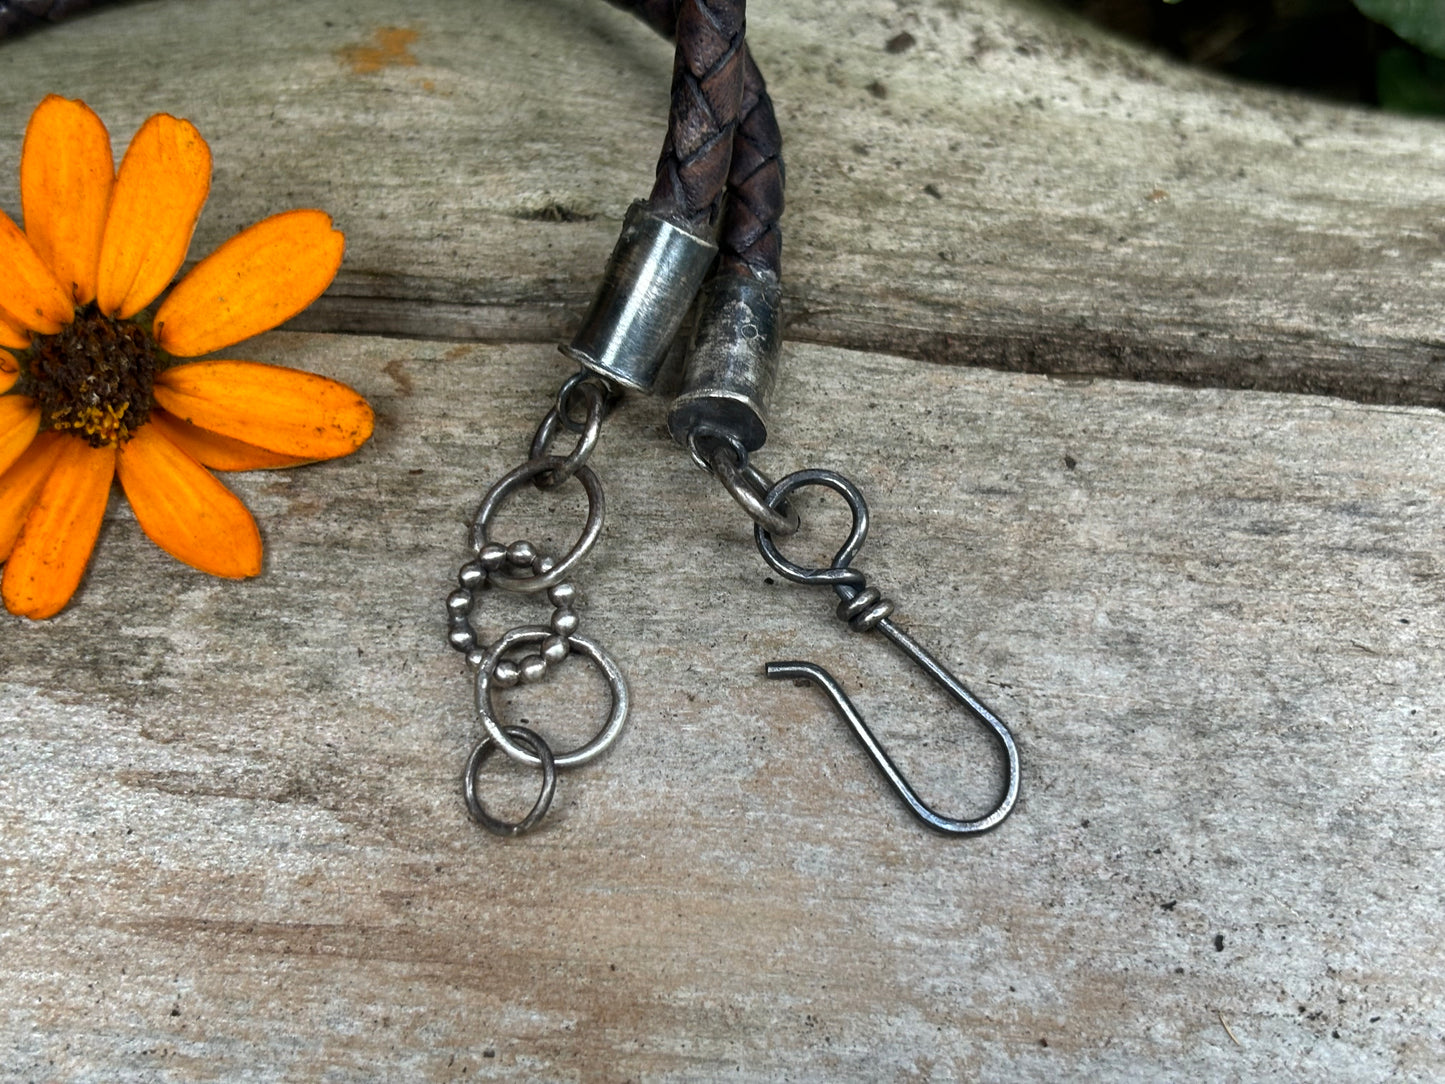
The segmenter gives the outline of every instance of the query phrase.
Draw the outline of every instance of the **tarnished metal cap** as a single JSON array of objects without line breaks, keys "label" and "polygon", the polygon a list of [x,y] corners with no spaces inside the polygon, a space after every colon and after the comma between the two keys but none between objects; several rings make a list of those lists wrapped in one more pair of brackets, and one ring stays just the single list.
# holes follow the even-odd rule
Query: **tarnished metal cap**
[{"label": "tarnished metal cap", "polygon": [[749,452],[761,448],[766,441],[769,407],[777,376],[781,343],[781,293],[776,278],[731,273],[717,275],[704,286],[699,300],[696,326],[687,354],[682,390],[670,407],[668,422],[672,437],[684,446],[699,427],[733,435]]},{"label": "tarnished metal cap", "polygon": [[713,240],[697,236],[650,212],[641,201],[629,207],[621,232],[591,306],[571,344],[562,347],[563,352],[583,366],[613,382],[638,391],[649,392],[718,249]]}]

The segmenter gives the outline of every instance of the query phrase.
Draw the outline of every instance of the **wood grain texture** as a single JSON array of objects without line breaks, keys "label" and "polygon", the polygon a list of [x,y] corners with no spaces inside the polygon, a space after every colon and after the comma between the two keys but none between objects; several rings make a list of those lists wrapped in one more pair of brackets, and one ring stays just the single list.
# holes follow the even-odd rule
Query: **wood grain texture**
[{"label": "wood grain texture", "polygon": [[[257,582],[223,583],[182,568],[148,543],[117,496],[78,602],[50,624],[1,621],[0,1075],[12,1080],[955,1080],[1429,1079],[1445,1051],[1442,835],[1445,423],[1435,412],[1314,398],[1005,375],[805,345],[789,346],[769,471],[822,463],[852,473],[871,498],[876,528],[858,563],[900,602],[901,618],[1017,729],[1027,774],[1019,810],[997,833],[969,843],[939,840],[908,821],[815,692],[763,680],[766,658],[812,657],[839,673],[928,795],[962,813],[986,791],[987,750],[886,649],[833,621],[828,594],[770,581],[737,511],[663,436],[662,404],[634,401],[609,423],[596,459],[612,504],[605,540],[576,579],[590,600],[583,623],[628,669],[637,713],[612,755],[562,780],[555,814],[535,837],[501,843],[468,824],[459,797],[459,768],[477,734],[461,659],[444,645],[443,603],[482,487],[519,459],[564,365],[553,349],[276,333],[251,353],[350,381],[378,407],[377,437],[351,460],[233,478],[265,532],[268,569]],[[523,691],[507,711],[574,738],[598,710],[596,683],[569,661],[557,684]],[[505,530],[577,522],[577,495],[507,510]],[[480,623],[495,630],[538,611],[487,595]],[[519,806],[532,779],[496,768],[495,800]],[[805,501],[819,534],[798,551],[825,550],[837,517]]]},{"label": "wood grain texture", "polygon": [[[231,479],[261,522],[268,563],[255,582],[223,583],[182,568],[146,541],[118,493],[76,604],[49,624],[0,617],[0,1078],[33,1081],[375,1080],[1430,1080],[1445,1057],[1443,740],[1445,421],[1434,409],[1079,377],[1080,372],[1438,404],[1441,160],[1438,126],[1324,106],[1189,74],[1034,7],[1000,0],[753,4],[753,38],[789,135],[791,335],[765,470],[831,465],[865,487],[875,524],[859,563],[900,605],[900,619],[1016,728],[1026,772],[1017,814],[986,839],[954,843],[923,833],[896,804],[816,692],[763,680],[765,659],[815,658],[844,680],[927,797],[965,815],[990,791],[991,750],[882,644],[845,632],[828,595],[773,581],[734,506],[666,440],[661,401],[630,402],[608,425],[597,458],[611,509],[604,541],[576,579],[589,600],[583,624],[627,669],[636,702],[630,729],[607,759],[562,779],[556,811],[535,837],[499,843],[465,820],[458,776],[477,733],[464,666],[444,644],[444,608],[475,506],[489,482],[519,461],[565,365],[550,344],[582,311],[627,201],[645,191],[662,128],[670,55],[642,29],[597,1],[139,0],[0,46],[0,204],[13,210],[17,141],[31,106],[51,90],[90,100],[122,143],[149,112],[187,114],[213,142],[218,176],[193,256],[267,213],[320,204],[349,234],[347,265],[311,326],[419,335],[272,334],[242,353],[349,381],[378,407],[376,437],[350,460]],[[507,715],[576,741],[602,709],[601,682],[570,661],[551,683],[507,696]],[[565,545],[582,503],[572,490],[506,511],[503,530]],[[802,553],[827,554],[844,527],[834,506],[806,500]],[[503,810],[523,809],[535,779],[493,763],[485,780]],[[491,634],[546,611],[487,595],[480,622]],[[1052,377],[924,364],[915,358],[1053,371]]]},{"label": "wood grain texture", "polygon": [[[1006,369],[1103,374],[1195,384],[1329,392],[1363,400],[1439,405],[1445,385],[1439,299],[1445,296],[1440,224],[1445,201],[1445,147],[1439,123],[1332,106],[1200,75],[1046,9],[1012,0],[796,0],[753,5],[751,41],[777,100],[790,165],[786,260],[791,334],[798,339]],[[508,341],[557,339],[582,313],[628,202],[647,191],[664,124],[671,52],[645,29],[597,0],[308,0],[139,0],[7,43],[0,92],[0,183],[9,185],[28,110],[49,90],[87,98],[123,140],[151,110],[185,112],[217,149],[216,190],[199,238],[207,248],[254,219],[295,204],[319,204],[335,214],[351,240],[346,270],[323,304],[303,319],[307,328]],[[903,31],[916,43],[900,53],[884,47]]]}]

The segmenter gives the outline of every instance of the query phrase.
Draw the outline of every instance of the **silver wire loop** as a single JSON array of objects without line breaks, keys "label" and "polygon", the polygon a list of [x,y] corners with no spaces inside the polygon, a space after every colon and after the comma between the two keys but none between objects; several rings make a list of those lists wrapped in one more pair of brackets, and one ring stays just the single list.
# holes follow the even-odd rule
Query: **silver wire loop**
[{"label": "silver wire loop", "polygon": [[[749,453],[738,436],[702,422],[688,434],[687,446],[694,461],[718,479],[733,499],[755,523],[773,534],[783,537],[796,533],[800,525],[798,514],[786,500],[776,511],[765,503],[764,498],[773,486],[772,481],[751,463]],[[705,443],[711,443],[712,447],[704,451]]]},{"label": "silver wire loop", "polygon": [[730,431],[704,422],[693,428],[687,435],[686,446],[694,463],[706,472],[714,473],[712,460],[722,447],[732,451],[735,463],[740,466],[747,466],[750,461],[749,452],[739,437]]},{"label": "silver wire loop", "polygon": [[[630,708],[630,696],[625,679],[619,667],[595,641],[575,632],[566,637],[573,652],[582,654],[592,660],[602,672],[609,686],[612,699],[611,711],[603,727],[584,745],[566,752],[552,754],[558,770],[565,770],[585,764],[605,752],[617,739],[625,726]],[[495,674],[498,663],[506,653],[519,647],[542,643],[554,634],[553,629],[545,626],[520,626],[507,631],[489,650],[475,676],[475,701],[477,713],[489,736],[507,755],[524,764],[533,765],[540,763],[539,757],[511,739],[496,718],[491,701],[491,692],[496,687]]]},{"label": "silver wire loop", "polygon": [[811,568],[797,564],[782,555],[772,537],[760,522],[755,526],[755,541],[763,557],[773,569],[791,581],[807,585],[863,587],[867,578],[860,572],[848,567],[866,539],[869,525],[867,504],[861,492],[849,479],[835,472],[822,469],[807,469],[790,474],[772,486],[763,500],[767,507],[775,510],[782,507],[789,494],[805,486],[816,485],[830,489],[840,494],[849,505],[853,520],[849,535],[828,568]]},{"label": "silver wire loop", "polygon": [[573,419],[571,415],[571,398],[576,389],[589,380],[601,379],[585,368],[581,368],[565,380],[556,393],[554,407],[566,429],[579,436],[585,430],[586,424],[585,418],[580,422]]},{"label": "silver wire loop", "polygon": [[581,435],[585,430],[587,423],[585,413],[582,421],[575,420],[572,416],[572,397],[580,386],[586,385],[597,389],[603,395],[603,419],[621,402],[623,395],[622,389],[604,377],[585,368],[581,368],[566,379],[559,388],[555,400],[555,405],[561,417],[563,426],[576,435]]},{"label": "silver wire loop", "polygon": [[[583,531],[570,551],[557,562],[550,571],[529,576],[494,576],[490,582],[505,590],[522,593],[533,593],[547,589],[565,579],[570,571],[593,548],[601,534],[605,512],[605,502],[600,481],[590,466],[577,467],[574,475],[583,486],[588,499],[588,515]],[[508,473],[487,492],[474,518],[471,543],[473,551],[479,554],[492,540],[489,533],[491,521],[500,506],[511,494],[536,477],[562,468],[566,461],[562,457],[549,456],[531,459]]]},{"label": "silver wire loop", "polygon": [[768,662],[764,672],[771,678],[800,678],[818,683],[853,730],[867,752],[914,815],[931,828],[949,835],[977,834],[996,826],[1010,813],[1018,797],[1020,782],[1019,759],[1015,741],[1006,725],[980,702],[943,664],[891,620],[892,604],[867,584],[866,575],[850,566],[868,534],[868,507],[860,490],[847,478],[831,470],[809,469],[790,474],[769,489],[765,503],[774,510],[795,490],[810,485],[824,486],[842,495],[849,506],[853,520],[849,534],[828,568],[807,568],[783,557],[769,533],[759,524],[755,530],[755,540],[765,560],[776,571],[793,582],[832,587],[839,598],[838,616],[858,631],[877,630],[934,680],[977,722],[989,732],[1002,748],[1007,766],[1002,795],[988,814],[973,820],[960,820],[940,815],[924,804],[883,748],[838,682],[823,668],[807,661]]},{"label": "silver wire loop", "polygon": [[[598,441],[605,412],[604,396],[600,390],[593,384],[578,384],[577,388],[587,400],[587,416],[573,450],[563,458],[562,464],[553,470],[539,474],[532,480],[538,489],[551,489],[564,482],[589,461]],[[535,433],[530,450],[530,458],[534,460],[549,456],[549,447],[562,427],[570,428],[564,406],[553,407],[543,419]],[[563,396],[559,393],[559,404],[564,402]]]},{"label": "silver wire loop", "polygon": [[765,504],[765,497],[772,487],[771,480],[748,461],[740,466],[728,456],[728,445],[720,445],[714,452],[710,460],[712,471],[733,499],[753,520],[756,528],[781,537],[787,537],[797,532],[800,526],[799,515],[786,500],[777,511]]},{"label": "silver wire loop", "polygon": [[512,741],[528,748],[542,768],[543,780],[539,796],[529,813],[517,822],[508,822],[498,819],[487,812],[477,792],[476,775],[497,744],[491,736],[484,737],[473,750],[467,762],[464,780],[464,792],[468,812],[474,822],[499,836],[514,837],[527,833],[541,821],[550,807],[555,792],[557,768],[549,748],[540,736],[526,727],[510,726],[505,729]]}]

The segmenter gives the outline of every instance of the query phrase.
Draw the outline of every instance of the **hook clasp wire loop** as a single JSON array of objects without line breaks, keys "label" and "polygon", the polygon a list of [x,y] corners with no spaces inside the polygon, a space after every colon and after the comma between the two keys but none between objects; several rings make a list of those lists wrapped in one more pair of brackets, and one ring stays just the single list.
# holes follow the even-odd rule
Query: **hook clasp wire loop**
[{"label": "hook clasp wire loop", "polygon": [[927,826],[947,835],[972,835],[988,831],[1003,821],[1014,808],[1020,788],[1020,763],[1016,744],[1008,727],[978,699],[941,662],[889,618],[893,605],[867,586],[864,573],[850,567],[868,532],[868,509],[860,490],[846,477],[833,471],[814,469],[796,472],[780,480],[767,494],[766,505],[775,509],[797,488],[817,484],[841,494],[848,503],[853,516],[853,529],[828,568],[805,568],[786,559],[760,523],[754,533],[761,554],[776,571],[795,582],[832,587],[842,601],[837,613],[857,631],[877,630],[943,688],[966,712],[996,738],[1007,761],[1001,798],[987,814],[972,820],[960,820],[939,814],[922,801],[870,728],[840,683],[823,667],[805,661],[776,661],[765,664],[766,676],[777,679],[793,678],[814,682],[822,689],[910,811]]}]

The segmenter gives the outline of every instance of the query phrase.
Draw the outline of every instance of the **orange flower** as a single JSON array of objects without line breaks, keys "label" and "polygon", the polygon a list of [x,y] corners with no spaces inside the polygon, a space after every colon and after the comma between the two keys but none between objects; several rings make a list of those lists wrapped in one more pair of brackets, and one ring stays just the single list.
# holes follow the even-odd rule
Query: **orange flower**
[{"label": "orange flower", "polygon": [[320,210],[295,210],[266,219],[229,240],[195,267],[152,313],[148,309],[180,269],[210,185],[210,148],[190,123],[161,113],[150,118],[134,137],[117,173],[105,125],[84,103],[51,95],[36,108],[27,128],[20,169],[24,233],[0,211],[0,427],[0,593],[9,612],[39,619],[55,615],[73,596],[94,548],[113,479],[117,477],[144,532],[161,548],[196,569],[227,578],[254,577],[261,569],[262,545],[256,524],[242,503],[209,471],[282,467],[342,456],[356,450],[371,435],[373,415],[363,398],[339,383],[308,373],[245,361],[176,362],[217,351],[278,325],[307,307],[327,288],[339,267],[345,240]]}]

